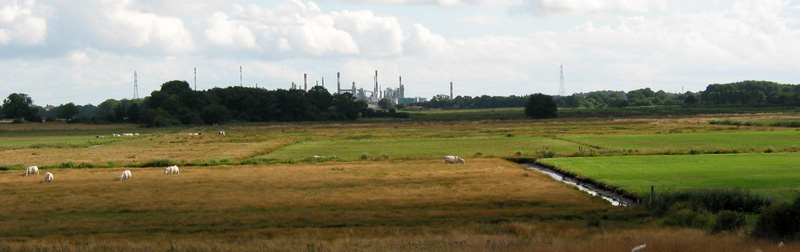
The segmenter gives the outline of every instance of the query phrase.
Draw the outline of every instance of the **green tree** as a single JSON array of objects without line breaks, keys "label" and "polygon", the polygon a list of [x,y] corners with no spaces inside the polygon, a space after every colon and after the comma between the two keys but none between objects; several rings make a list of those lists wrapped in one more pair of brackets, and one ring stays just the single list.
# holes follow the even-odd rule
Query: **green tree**
[{"label": "green tree", "polygon": [[26,94],[20,93],[12,93],[4,100],[3,105],[4,111],[7,118],[26,118],[30,117],[33,112],[35,116],[35,111],[33,108],[33,102],[31,98]]},{"label": "green tree", "polygon": [[699,102],[699,101],[696,96],[692,94],[693,95],[687,95],[685,99],[684,100],[684,106],[696,106]]},{"label": "green tree", "polygon": [[392,105],[392,104],[391,100],[387,98],[383,98],[378,102],[378,106],[382,109],[389,109]]},{"label": "green tree", "polygon": [[557,106],[552,96],[551,96],[538,93],[531,96],[528,101],[525,108],[525,114],[530,117],[536,119],[540,119],[553,118],[557,117]]},{"label": "green tree", "polygon": [[74,103],[70,102],[70,103],[60,105],[58,108],[57,115],[58,118],[66,119],[68,121],[72,120],[79,113],[78,108]]}]

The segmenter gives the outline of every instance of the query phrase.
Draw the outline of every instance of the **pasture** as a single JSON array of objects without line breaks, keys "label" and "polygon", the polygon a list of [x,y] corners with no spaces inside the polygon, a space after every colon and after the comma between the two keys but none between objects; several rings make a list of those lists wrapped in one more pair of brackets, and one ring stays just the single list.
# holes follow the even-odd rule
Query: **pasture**
[{"label": "pasture", "polygon": [[344,160],[353,160],[360,159],[362,155],[366,154],[367,158],[419,158],[438,158],[448,155],[458,155],[466,157],[474,157],[486,156],[493,157],[523,155],[534,155],[539,151],[546,149],[560,153],[577,151],[580,145],[570,142],[556,139],[541,137],[520,137],[508,136],[506,137],[452,138],[418,139],[353,140],[301,142],[287,146],[265,155],[266,158],[289,159],[301,159],[308,158],[310,154],[330,157],[334,156]]},{"label": "pasture", "polygon": [[676,152],[688,152],[693,150],[699,152],[727,151],[742,152],[755,152],[774,151],[784,149],[800,149],[800,131],[790,130],[782,130],[780,131],[720,132],[686,133],[662,134],[626,134],[604,135],[581,135],[563,136],[564,139],[612,150],[631,150],[635,152],[661,152],[665,153]]},{"label": "pasture", "polygon": [[[624,118],[625,110],[608,110],[595,117],[590,110],[566,111],[579,116],[545,120],[529,120],[516,114],[520,109],[482,110],[417,111],[408,119],[368,119],[350,123],[328,122],[236,124],[217,126],[140,129],[133,125],[76,125],[60,123],[4,124],[0,130],[0,161],[0,251],[449,251],[626,251],[645,242],[652,251],[756,251],[773,251],[774,241],[746,238],[746,231],[710,235],[705,230],[665,228],[644,209],[617,207],[502,158],[509,157],[537,157],[541,149],[553,150],[558,156],[572,156],[589,145],[612,149],[635,149],[635,152],[611,153],[615,157],[551,158],[543,161],[638,193],[652,184],[664,189],[741,187],[783,198],[791,197],[799,171],[792,164],[797,132],[788,128],[709,125],[710,120],[737,118],[752,120],[765,116],[736,113],[707,115],[695,110],[686,116],[676,109],[652,116],[645,110]],[[140,164],[156,159],[174,161],[182,167],[180,175],[163,175],[163,167],[140,168]],[[663,152],[685,154],[692,150],[733,150],[758,154],[651,156]],[[22,177],[26,165],[40,165],[42,172],[54,172],[55,182],[44,184],[42,175]],[[444,165],[443,155],[461,155],[467,164]],[[96,164],[107,168],[61,168],[65,162]],[[137,131],[141,136],[109,139],[108,134]],[[130,180],[114,181],[126,168],[133,172]],[[796,112],[786,111],[768,116],[796,118]],[[337,158],[315,162],[310,159],[314,154]],[[251,160],[294,160],[290,162],[247,162]],[[107,135],[103,142],[95,142],[94,135]],[[789,242],[786,249],[796,248],[797,244]],[[225,129],[226,137],[215,134]]]},{"label": "pasture", "polygon": [[731,189],[735,188],[746,189],[787,200],[792,199],[800,188],[800,162],[800,153],[792,152],[790,153],[753,153],[702,155],[660,155],[564,158],[541,159],[540,162],[573,172],[581,176],[594,179],[600,182],[621,187],[643,197],[650,192],[650,186],[655,186],[657,191],[696,189]]}]

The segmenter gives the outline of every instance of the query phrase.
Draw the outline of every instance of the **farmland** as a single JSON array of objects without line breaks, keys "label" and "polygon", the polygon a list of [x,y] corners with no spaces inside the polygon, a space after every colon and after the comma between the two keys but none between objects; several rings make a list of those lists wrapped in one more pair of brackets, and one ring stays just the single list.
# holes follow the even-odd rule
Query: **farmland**
[{"label": "farmland", "polygon": [[800,158],[800,153],[757,153],[702,155],[658,155],[634,156],[592,157],[543,159],[539,162],[550,164],[605,183],[620,186],[627,190],[643,196],[649,193],[650,186],[654,186],[659,190],[714,189],[740,188],[775,196],[787,200],[794,196],[794,192],[800,190],[800,186],[797,182],[800,178],[800,166],[797,162]]},{"label": "farmland", "polygon": [[[668,190],[691,188],[743,188],[785,200],[792,198],[800,171],[792,162],[799,158],[795,146],[799,132],[787,127],[711,125],[708,121],[729,118],[740,120],[796,120],[794,111],[759,111],[753,114],[727,113],[681,115],[671,110],[664,116],[606,117],[622,113],[614,110],[595,118],[580,110],[571,112],[580,116],[537,121],[517,117],[518,109],[414,112],[411,119],[377,119],[346,123],[269,123],[148,129],[127,125],[76,125],[60,123],[0,124],[0,203],[0,251],[84,251],[177,250],[320,251],[371,250],[396,251],[626,251],[644,242],[655,251],[720,250],[771,251],[773,240],[745,238],[748,227],[737,232],[710,235],[703,229],[663,227],[659,218],[644,209],[612,207],[604,201],[509,161],[505,158],[540,158],[549,149],[551,158],[538,160],[641,195],[651,185]],[[41,176],[20,176],[27,165],[39,165],[43,172],[55,173],[55,183],[45,184]],[[181,165],[180,175],[163,175],[163,167],[142,165],[157,160]],[[443,165],[442,155],[460,155],[468,161],[462,165]],[[130,169],[134,177],[128,181],[113,181],[124,169]],[[110,138],[110,133],[139,132],[140,137]],[[71,168],[63,163],[74,162],[90,168]],[[310,158],[315,155],[327,156],[319,161]],[[789,250],[799,244],[787,242]],[[225,129],[227,136],[215,134]]]}]

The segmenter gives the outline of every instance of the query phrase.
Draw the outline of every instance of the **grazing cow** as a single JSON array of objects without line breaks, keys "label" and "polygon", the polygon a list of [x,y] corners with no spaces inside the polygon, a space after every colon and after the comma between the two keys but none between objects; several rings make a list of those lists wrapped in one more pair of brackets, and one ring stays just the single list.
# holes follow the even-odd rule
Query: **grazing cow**
[{"label": "grazing cow", "polygon": [[121,176],[117,178],[118,181],[123,180],[127,180],[131,178],[131,171],[129,170],[124,170],[121,175]]},{"label": "grazing cow", "polygon": [[54,177],[52,173],[48,172],[46,173],[45,174],[45,182],[50,183],[52,182]]},{"label": "grazing cow", "polygon": [[170,175],[168,174],[179,174],[179,170],[178,166],[174,165],[171,165],[173,166],[166,167],[164,171],[164,174]]},{"label": "grazing cow", "polygon": [[222,136],[226,135],[226,132],[225,131],[219,131],[219,135],[224,135]]},{"label": "grazing cow", "polygon": [[104,138],[104,136],[98,135],[97,134],[96,138]]},{"label": "grazing cow", "polygon": [[445,160],[444,160],[446,164],[456,163],[465,164],[465,160],[462,158],[458,156],[445,156]]},{"label": "grazing cow", "polygon": [[134,136],[139,136],[139,133],[134,133]]},{"label": "grazing cow", "polygon": [[116,133],[112,133],[112,137],[120,137],[121,135]]},{"label": "grazing cow", "polygon": [[631,252],[638,252],[642,250],[648,246],[646,244],[642,244],[642,245],[637,246],[632,249]]},{"label": "grazing cow", "polygon": [[36,166],[28,166],[25,173],[23,176],[27,176],[33,174],[39,174],[38,167]]},{"label": "grazing cow", "polygon": [[318,160],[326,157],[324,156],[315,155],[311,157],[313,158],[311,159],[315,160]]}]

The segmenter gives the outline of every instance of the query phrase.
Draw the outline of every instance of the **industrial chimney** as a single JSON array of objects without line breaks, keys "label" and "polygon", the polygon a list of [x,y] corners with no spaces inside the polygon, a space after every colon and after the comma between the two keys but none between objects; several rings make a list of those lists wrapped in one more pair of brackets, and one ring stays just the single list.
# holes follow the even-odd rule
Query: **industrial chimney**
[{"label": "industrial chimney", "polygon": [[453,82],[450,82],[450,98],[452,99],[454,98],[453,93]]}]

